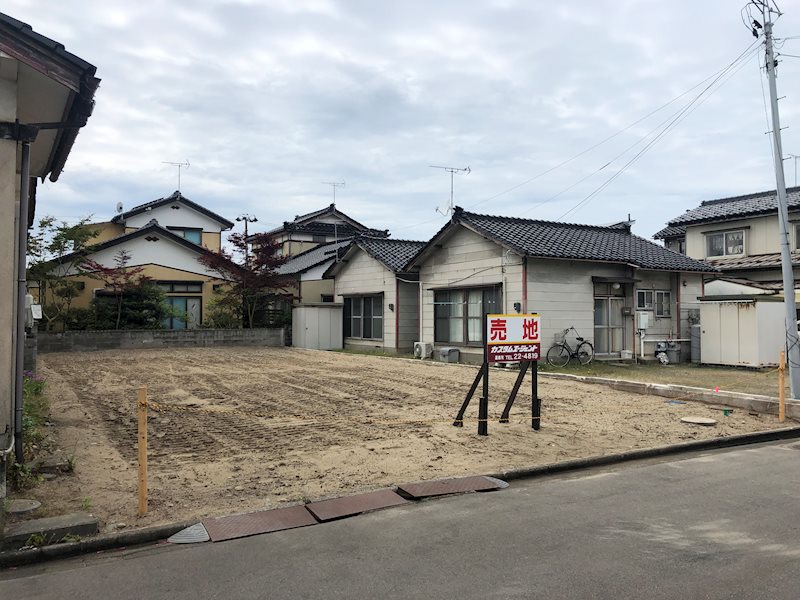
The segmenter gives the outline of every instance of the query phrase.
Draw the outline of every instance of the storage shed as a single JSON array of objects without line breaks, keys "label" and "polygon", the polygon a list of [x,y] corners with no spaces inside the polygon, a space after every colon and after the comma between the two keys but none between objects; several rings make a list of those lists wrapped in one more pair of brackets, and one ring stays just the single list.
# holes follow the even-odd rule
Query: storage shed
[{"label": "storage shed", "polygon": [[343,313],[343,305],[339,303],[311,303],[293,306],[292,311],[292,347],[326,350],[343,349],[343,333],[342,329]]},{"label": "storage shed", "polygon": [[708,364],[755,367],[760,367],[777,365],[780,351],[785,347],[784,316],[783,298],[772,296],[752,295],[754,296],[705,297],[701,299],[700,314],[701,338],[701,363]]}]

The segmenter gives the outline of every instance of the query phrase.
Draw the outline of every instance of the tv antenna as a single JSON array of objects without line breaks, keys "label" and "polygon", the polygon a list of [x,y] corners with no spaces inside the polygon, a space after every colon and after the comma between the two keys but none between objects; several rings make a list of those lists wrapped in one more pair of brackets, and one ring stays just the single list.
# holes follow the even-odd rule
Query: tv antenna
[{"label": "tv antenna", "polygon": [[177,189],[180,193],[181,181],[181,168],[183,167],[188,168],[190,165],[188,159],[184,162],[178,162],[162,161],[162,164],[166,164],[171,165],[177,167]]},{"label": "tv antenna", "polygon": [[323,184],[332,186],[333,192],[333,203],[335,207],[336,199],[336,188],[339,187],[345,187],[345,182],[344,180],[340,182],[322,182]]},{"label": "tv antenna", "polygon": [[451,184],[450,189],[450,195],[448,207],[444,211],[437,207],[436,211],[445,216],[449,216],[453,214],[454,210],[454,174],[457,172],[463,172],[468,175],[471,171],[470,167],[460,168],[441,166],[429,165],[430,168],[442,169],[450,173]]}]

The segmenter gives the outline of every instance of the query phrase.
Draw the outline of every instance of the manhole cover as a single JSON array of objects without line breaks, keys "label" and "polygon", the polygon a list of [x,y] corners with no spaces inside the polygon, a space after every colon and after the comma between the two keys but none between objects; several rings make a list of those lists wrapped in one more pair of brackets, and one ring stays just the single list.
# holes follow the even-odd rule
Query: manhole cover
[{"label": "manhole cover", "polygon": [[168,543],[178,544],[182,544],[206,542],[210,540],[210,536],[202,523],[198,523],[180,531],[167,539]]},{"label": "manhole cover", "polygon": [[716,425],[717,421],[713,419],[705,417],[691,416],[683,417],[682,416],[681,421],[685,423],[692,424],[707,426],[711,426]]},{"label": "manhole cover", "polygon": [[35,500],[27,499],[13,499],[7,501],[5,509],[7,513],[15,515],[21,515],[30,513],[38,509],[41,505],[41,503]]}]

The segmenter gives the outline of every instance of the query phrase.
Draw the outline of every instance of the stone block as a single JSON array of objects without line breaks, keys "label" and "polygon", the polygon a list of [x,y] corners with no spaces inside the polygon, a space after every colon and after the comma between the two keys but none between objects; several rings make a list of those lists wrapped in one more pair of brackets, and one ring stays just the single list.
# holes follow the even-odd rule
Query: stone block
[{"label": "stone block", "polygon": [[78,512],[65,515],[31,520],[12,524],[7,527],[4,534],[0,540],[0,550],[14,550],[25,546],[32,536],[37,537],[41,536],[40,540],[47,544],[58,543],[68,536],[84,537],[97,534],[99,530],[99,523],[97,518],[90,514],[83,512]]}]

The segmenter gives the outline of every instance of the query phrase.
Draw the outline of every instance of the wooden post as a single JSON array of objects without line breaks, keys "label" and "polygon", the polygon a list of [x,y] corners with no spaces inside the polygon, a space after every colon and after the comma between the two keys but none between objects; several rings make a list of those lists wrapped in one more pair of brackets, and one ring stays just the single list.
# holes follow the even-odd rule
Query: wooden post
[{"label": "wooden post", "polygon": [[785,351],[781,351],[779,359],[779,422],[783,423],[785,420],[785,372],[786,368],[785,359]]},{"label": "wooden post", "polygon": [[147,387],[140,387],[138,393],[137,411],[138,415],[138,516],[143,516],[147,513],[148,499],[147,476]]}]

